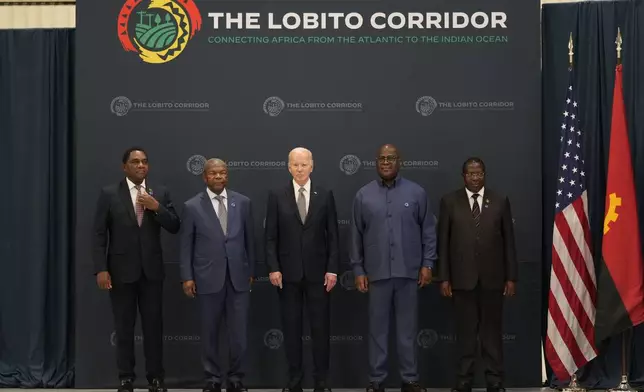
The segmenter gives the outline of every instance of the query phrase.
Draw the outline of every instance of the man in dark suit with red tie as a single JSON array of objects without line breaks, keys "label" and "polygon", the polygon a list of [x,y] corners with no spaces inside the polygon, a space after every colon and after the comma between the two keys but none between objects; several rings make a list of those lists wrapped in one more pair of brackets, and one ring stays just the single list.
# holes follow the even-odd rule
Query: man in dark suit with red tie
[{"label": "man in dark suit with red tie", "polygon": [[147,181],[148,159],[146,152],[141,147],[133,147],[124,152],[122,163],[126,178],[118,183],[103,188],[98,201],[94,221],[93,246],[93,258],[98,286],[110,292],[117,342],[117,364],[120,381],[119,391],[132,392],[135,375],[134,331],[137,314],[137,304],[141,316],[147,377],[150,392],[164,392],[163,345],[163,323],[162,310],[163,282],[165,275],[160,237],[161,228],[173,234],[179,231],[180,221],[176,213],[168,191],[165,187]]},{"label": "man in dark suit with red tie", "polygon": [[453,392],[471,392],[478,339],[480,343],[488,392],[503,392],[503,373],[502,318],[504,297],[514,296],[518,271],[511,209],[509,199],[485,187],[485,165],[481,159],[474,157],[466,160],[462,169],[465,186],[443,197],[441,201],[438,228],[439,259],[438,266],[438,280],[442,282],[441,289],[443,295],[452,298],[455,312],[457,341],[460,352],[457,369],[457,383]]},{"label": "man in dark suit with red tie", "polygon": [[302,392],[302,328],[303,304],[306,300],[311,332],[314,370],[314,392],[329,392],[326,382],[329,367],[330,293],[337,281],[338,263],[338,229],[336,208],[333,193],[310,181],[310,175],[313,169],[313,158],[309,149],[297,148],[289,153],[289,171],[294,178],[280,190],[269,192],[265,226],[266,258],[271,283],[279,289],[286,354],[289,365],[290,379],[283,392]]}]

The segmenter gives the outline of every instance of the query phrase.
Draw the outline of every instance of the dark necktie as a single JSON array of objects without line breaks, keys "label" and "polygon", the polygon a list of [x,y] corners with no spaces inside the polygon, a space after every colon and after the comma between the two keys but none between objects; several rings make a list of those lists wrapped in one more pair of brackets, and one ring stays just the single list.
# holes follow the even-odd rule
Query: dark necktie
[{"label": "dark necktie", "polygon": [[480,223],[480,215],[481,213],[479,204],[477,200],[480,195],[478,194],[472,194],[473,202],[472,214],[476,227],[478,227]]}]

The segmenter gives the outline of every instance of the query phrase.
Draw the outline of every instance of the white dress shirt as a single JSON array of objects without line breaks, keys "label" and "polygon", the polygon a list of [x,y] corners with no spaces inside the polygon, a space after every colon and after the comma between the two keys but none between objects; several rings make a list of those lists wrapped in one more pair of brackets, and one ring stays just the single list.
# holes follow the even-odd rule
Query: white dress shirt
[{"label": "white dress shirt", "polygon": [[[305,191],[304,189],[303,195],[305,199],[306,205],[306,213],[308,213],[309,206],[310,202],[310,197],[311,181],[309,178],[303,187],[304,187]],[[299,196],[299,191],[302,186],[298,185],[293,179],[293,183],[295,195],[295,199],[296,203]]]},{"label": "white dress shirt", "polygon": [[[466,187],[466,191],[468,198],[470,206],[470,209],[473,210],[474,204],[474,198],[471,196],[475,194],[468,189]],[[482,213],[482,202],[484,195],[484,188],[483,186],[479,192],[476,193],[480,195],[477,199],[478,204],[481,211]]]},{"label": "white dress shirt", "polygon": [[[136,211],[137,197],[138,192],[136,188],[136,184],[135,184],[128,178],[126,178],[126,179],[130,193],[132,202],[133,203],[134,211]],[[141,192],[144,193],[146,189],[145,180],[141,183]]]},{"label": "white dress shirt", "polygon": [[[217,194],[213,192],[208,188],[207,187],[207,192],[208,194],[214,209],[219,219],[219,201],[214,198],[218,195]],[[227,212],[228,208],[228,201],[226,189],[224,188],[220,195],[223,199],[222,201]]]}]

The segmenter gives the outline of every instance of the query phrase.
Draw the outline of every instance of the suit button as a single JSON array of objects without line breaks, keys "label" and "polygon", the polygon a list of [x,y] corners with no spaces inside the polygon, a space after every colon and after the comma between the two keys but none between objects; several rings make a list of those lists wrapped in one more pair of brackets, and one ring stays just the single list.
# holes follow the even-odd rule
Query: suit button
[{"label": "suit button", "polygon": [[392,243],[390,243],[390,246],[393,247],[395,245]]}]

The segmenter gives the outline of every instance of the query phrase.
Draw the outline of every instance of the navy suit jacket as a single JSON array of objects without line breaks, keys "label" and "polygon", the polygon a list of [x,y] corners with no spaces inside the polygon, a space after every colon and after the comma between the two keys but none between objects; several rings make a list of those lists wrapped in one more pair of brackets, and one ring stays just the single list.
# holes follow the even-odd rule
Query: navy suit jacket
[{"label": "navy suit jacket", "polygon": [[207,192],[203,191],[184,203],[180,236],[181,245],[180,254],[180,273],[182,281],[195,280],[197,294],[209,294],[216,293],[223,289],[227,272],[236,291],[250,291],[250,278],[254,276],[255,254],[255,246],[251,202],[249,198],[239,193],[227,189],[228,234],[224,235],[217,215]]}]

